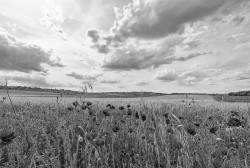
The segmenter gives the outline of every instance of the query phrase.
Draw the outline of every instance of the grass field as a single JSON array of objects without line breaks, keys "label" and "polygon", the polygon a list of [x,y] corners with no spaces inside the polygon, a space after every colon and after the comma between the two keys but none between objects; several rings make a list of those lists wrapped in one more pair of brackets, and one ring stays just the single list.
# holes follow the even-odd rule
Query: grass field
[{"label": "grass field", "polygon": [[146,98],[118,99],[91,99],[63,97],[62,101],[56,101],[56,97],[13,97],[14,110],[8,101],[0,106],[0,126],[1,132],[0,139],[0,167],[17,168],[35,167],[72,168],[118,167],[164,168],[172,167],[191,168],[233,168],[250,167],[250,157],[249,153],[250,141],[249,134],[250,112],[246,103],[224,103],[216,102],[209,96],[191,96],[186,102],[185,95]]}]

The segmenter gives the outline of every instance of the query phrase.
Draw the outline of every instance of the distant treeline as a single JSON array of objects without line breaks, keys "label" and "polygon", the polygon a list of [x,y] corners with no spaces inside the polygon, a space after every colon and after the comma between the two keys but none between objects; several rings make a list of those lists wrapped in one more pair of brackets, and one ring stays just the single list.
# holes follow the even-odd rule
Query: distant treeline
[{"label": "distant treeline", "polygon": [[241,91],[237,92],[231,92],[227,94],[230,96],[250,96],[250,91]]},{"label": "distant treeline", "polygon": [[[133,91],[135,92],[98,92],[100,93],[93,92],[85,93],[85,96],[90,97],[125,97],[147,97],[156,96],[167,95],[162,93],[146,92],[137,92]],[[8,90],[15,90],[26,91],[41,92],[45,92],[61,94],[66,95],[72,95],[83,94],[83,92],[81,91],[76,91],[61,89],[54,89],[35,87],[17,86],[8,86]],[[4,86],[0,85],[0,90],[6,89],[6,86]]]},{"label": "distant treeline", "polygon": [[214,95],[216,94],[202,93],[172,93],[169,95]]},{"label": "distant treeline", "polygon": [[[61,89],[54,89],[46,88],[34,87],[18,86],[8,86],[8,90],[15,90],[26,91],[47,92],[53,93],[68,94],[77,94],[81,92],[76,91]],[[6,86],[0,85],[0,89],[6,89]]]}]

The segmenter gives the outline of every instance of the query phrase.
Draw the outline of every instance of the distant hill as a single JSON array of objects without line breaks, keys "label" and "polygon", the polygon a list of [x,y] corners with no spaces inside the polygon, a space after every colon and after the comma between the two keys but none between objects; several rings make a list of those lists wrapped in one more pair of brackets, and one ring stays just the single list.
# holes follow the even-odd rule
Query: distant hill
[{"label": "distant hill", "polygon": [[250,96],[250,91],[241,91],[237,92],[232,92],[228,93],[228,96]]},{"label": "distant hill", "polygon": [[[19,94],[21,93],[26,94],[28,91],[30,96],[31,93],[29,92],[33,92],[34,95],[38,95],[35,93],[39,93],[40,96],[47,96],[50,94],[54,96],[61,96],[59,95],[68,96],[73,96],[80,95],[84,94],[84,97],[95,98],[126,98],[143,97],[147,97],[158,96],[167,95],[162,93],[146,92],[98,92],[92,92],[84,93],[80,91],[76,91],[61,89],[51,89],[35,87],[15,86],[8,86],[8,90],[11,92],[18,91],[20,91]],[[5,90],[6,88],[5,86],[1,86],[0,84],[0,90]]]}]

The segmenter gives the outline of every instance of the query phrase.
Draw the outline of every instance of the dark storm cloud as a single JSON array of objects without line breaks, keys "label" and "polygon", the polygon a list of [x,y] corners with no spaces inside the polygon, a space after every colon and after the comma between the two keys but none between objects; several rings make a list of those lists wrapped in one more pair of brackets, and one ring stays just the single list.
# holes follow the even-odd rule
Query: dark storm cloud
[{"label": "dark storm cloud", "polygon": [[46,72],[46,71],[42,65],[43,63],[47,64],[51,66],[63,67],[64,66],[60,62],[51,60],[52,51],[47,52],[38,46],[34,45],[32,45],[22,42],[19,41],[14,37],[10,35],[2,30],[1,32],[0,30],[0,70],[4,70],[17,71],[28,73],[32,71],[42,72]]}]

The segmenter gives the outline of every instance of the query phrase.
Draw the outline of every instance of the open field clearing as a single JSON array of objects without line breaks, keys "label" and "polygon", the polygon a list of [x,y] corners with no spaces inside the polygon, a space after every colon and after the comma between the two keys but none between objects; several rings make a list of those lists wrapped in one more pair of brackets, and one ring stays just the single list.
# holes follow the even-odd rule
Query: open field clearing
[{"label": "open field clearing", "polygon": [[[172,102],[168,96],[163,96],[160,101],[152,99],[95,99],[90,103],[90,99],[74,101],[72,97],[63,103],[56,104],[55,98],[42,98],[48,100],[41,103],[41,98],[30,98],[40,103],[30,103],[26,100],[17,104],[18,100],[13,100],[14,104],[14,112],[9,103],[3,104],[0,108],[0,124],[1,132],[0,139],[1,157],[0,164],[4,167],[18,167],[22,168],[31,167],[66,167],[78,168],[85,167],[145,167],[166,168],[170,167],[201,168],[219,168],[223,167],[232,168],[249,167],[250,163],[250,155],[249,151],[250,143],[249,133],[250,129],[250,112],[246,104],[242,105],[236,104],[230,106],[221,104],[216,106],[211,103],[206,103],[206,107],[198,104],[175,103],[173,102],[183,98],[177,96]],[[209,100],[203,97],[202,101]]]}]

